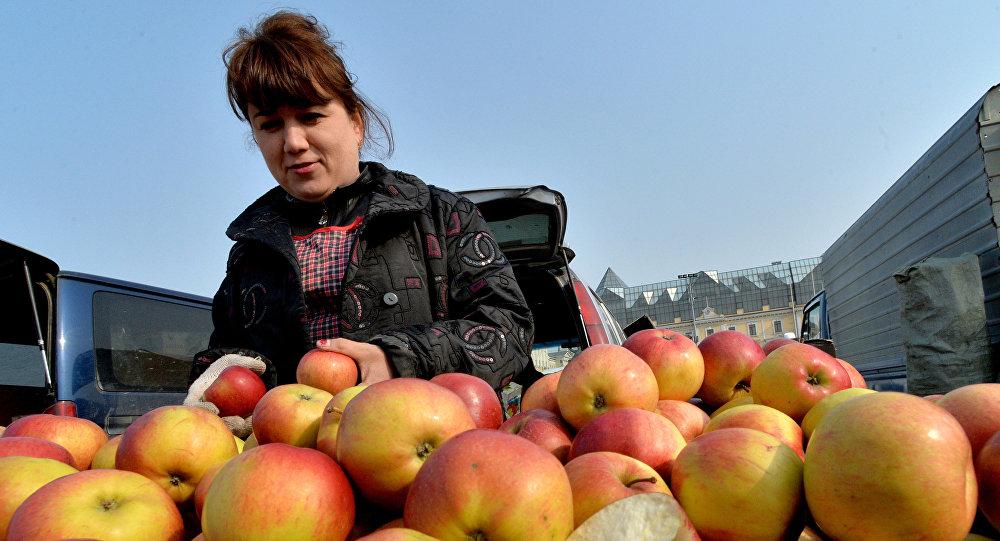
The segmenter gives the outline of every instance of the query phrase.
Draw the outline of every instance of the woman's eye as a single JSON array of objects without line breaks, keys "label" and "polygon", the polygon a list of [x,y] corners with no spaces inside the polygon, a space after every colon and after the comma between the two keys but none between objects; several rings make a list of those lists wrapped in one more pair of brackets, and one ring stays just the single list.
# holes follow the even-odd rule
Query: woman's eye
[{"label": "woman's eye", "polygon": [[266,120],[261,122],[258,129],[262,131],[272,131],[276,129],[280,126],[280,122],[276,120]]},{"label": "woman's eye", "polygon": [[305,123],[315,123],[319,121],[323,116],[322,114],[313,112],[309,112],[302,115],[301,119]]}]

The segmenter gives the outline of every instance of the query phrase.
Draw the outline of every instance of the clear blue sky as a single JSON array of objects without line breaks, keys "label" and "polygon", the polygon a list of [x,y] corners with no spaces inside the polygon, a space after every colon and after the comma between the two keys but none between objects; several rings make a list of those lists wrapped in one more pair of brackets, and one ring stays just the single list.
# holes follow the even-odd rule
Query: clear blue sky
[{"label": "clear blue sky", "polygon": [[332,30],[362,91],[391,117],[398,147],[388,164],[450,189],[543,183],[564,192],[570,206],[567,242],[578,254],[573,267],[595,287],[609,265],[630,285],[658,281],[699,270],[727,270],[819,255],[992,85],[1000,82],[994,35],[1000,2],[943,2],[936,7],[907,2],[603,2],[136,2],[0,2],[0,237],[48,256],[67,268],[211,296],[221,280],[230,243],[223,233],[232,218],[274,183],[257,152],[247,145],[248,129],[233,116],[225,99],[220,52],[238,28],[283,5],[314,14]]}]

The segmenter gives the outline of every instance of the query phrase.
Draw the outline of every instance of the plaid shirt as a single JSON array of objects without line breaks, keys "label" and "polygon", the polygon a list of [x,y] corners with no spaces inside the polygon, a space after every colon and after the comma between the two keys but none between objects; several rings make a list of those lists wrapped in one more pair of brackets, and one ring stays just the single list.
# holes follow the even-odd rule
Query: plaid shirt
[{"label": "plaid shirt", "polygon": [[359,216],[351,223],[345,226],[331,226],[318,229],[307,235],[292,237],[301,271],[303,293],[306,305],[307,328],[311,344],[321,339],[336,338],[340,336],[341,286],[354,241],[363,219]]}]

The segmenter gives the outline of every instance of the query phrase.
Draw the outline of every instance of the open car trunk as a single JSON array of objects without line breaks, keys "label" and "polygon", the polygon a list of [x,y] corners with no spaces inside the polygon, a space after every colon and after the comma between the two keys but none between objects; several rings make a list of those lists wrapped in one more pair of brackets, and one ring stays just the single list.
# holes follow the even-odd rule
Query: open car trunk
[{"label": "open car trunk", "polygon": [[[0,239],[0,296],[4,301],[0,314],[0,425],[8,425],[12,419],[25,414],[40,412],[54,402],[53,388],[46,372],[51,370],[51,360],[56,277],[59,269],[53,261]],[[32,286],[29,290],[29,276]]]},{"label": "open car trunk", "polygon": [[534,343],[531,356],[535,370],[527,370],[514,380],[521,385],[528,385],[544,373],[560,370],[577,353],[586,345],[586,339],[568,264],[574,253],[563,245],[567,220],[567,208],[562,194],[545,186],[538,186],[473,190],[460,192],[474,202],[488,223],[499,246],[511,264],[520,287],[532,311],[535,326]]}]

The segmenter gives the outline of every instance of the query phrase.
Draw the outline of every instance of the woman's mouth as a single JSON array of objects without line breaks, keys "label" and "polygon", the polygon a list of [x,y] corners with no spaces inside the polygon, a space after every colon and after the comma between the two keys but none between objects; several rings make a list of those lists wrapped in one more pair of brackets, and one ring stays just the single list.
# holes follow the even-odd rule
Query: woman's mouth
[{"label": "woman's mouth", "polygon": [[311,162],[307,163],[303,163],[295,164],[289,167],[294,173],[299,174],[307,174],[313,171],[317,166],[317,162]]}]

